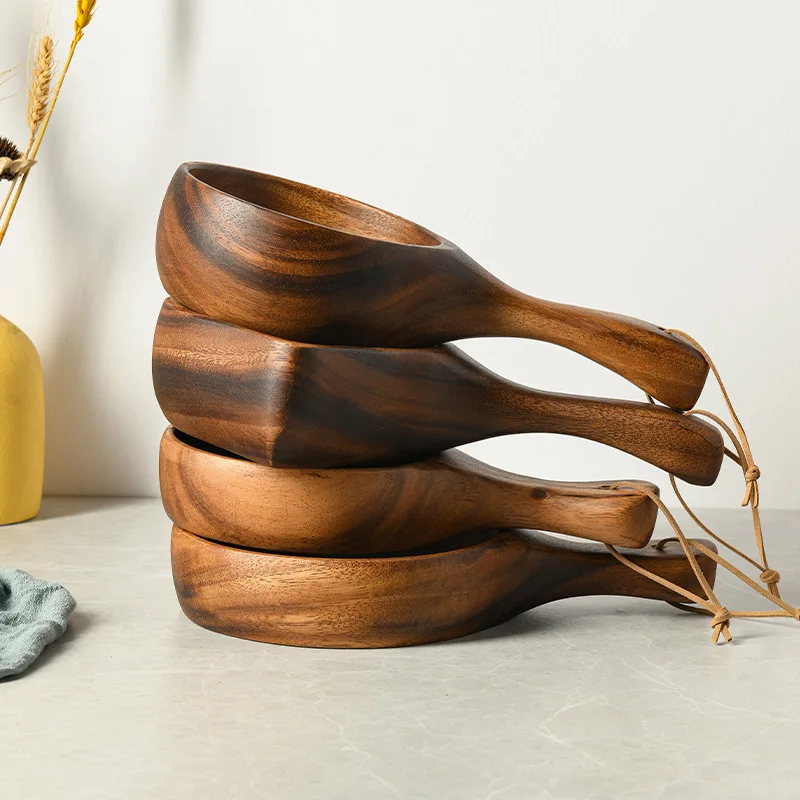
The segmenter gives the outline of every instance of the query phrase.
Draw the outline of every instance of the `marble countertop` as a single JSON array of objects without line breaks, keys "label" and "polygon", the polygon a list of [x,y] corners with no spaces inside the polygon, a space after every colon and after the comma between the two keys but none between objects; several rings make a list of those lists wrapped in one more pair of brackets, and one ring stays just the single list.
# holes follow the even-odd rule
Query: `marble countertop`
[{"label": "marble countertop", "polygon": [[[651,601],[607,598],[567,600],[538,609],[490,631],[450,643],[383,651],[329,651],[280,647],[230,639],[198,628],[183,617],[172,590],[168,551],[169,525],[158,500],[52,498],[35,522],[0,529],[0,562],[67,585],[79,604],[64,638],[50,647],[27,675],[0,682],[0,786],[3,796],[23,800],[86,800],[116,798],[222,798],[414,800],[705,798],[794,797],[798,790],[800,626],[791,621],[733,621],[733,645],[711,646],[707,620]],[[773,565],[783,572],[783,596],[800,603],[800,513],[768,512],[764,514]],[[744,543],[748,512],[716,512],[709,519]],[[717,586],[730,608],[751,607],[759,602],[723,575]]]}]

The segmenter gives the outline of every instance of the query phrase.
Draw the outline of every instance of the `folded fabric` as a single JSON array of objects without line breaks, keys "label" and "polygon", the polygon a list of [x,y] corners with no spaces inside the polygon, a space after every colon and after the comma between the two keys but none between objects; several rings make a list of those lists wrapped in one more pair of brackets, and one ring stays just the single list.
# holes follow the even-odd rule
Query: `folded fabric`
[{"label": "folded fabric", "polygon": [[53,642],[64,633],[69,616],[75,608],[76,602],[68,590],[57,584],[34,578],[26,572],[16,569],[0,568],[0,678],[21,673],[33,663],[47,645]]}]

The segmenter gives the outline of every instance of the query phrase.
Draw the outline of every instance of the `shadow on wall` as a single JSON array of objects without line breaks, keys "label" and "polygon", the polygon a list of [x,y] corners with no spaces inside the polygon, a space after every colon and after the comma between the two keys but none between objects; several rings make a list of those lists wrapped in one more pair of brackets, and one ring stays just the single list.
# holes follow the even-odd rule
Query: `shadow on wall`
[{"label": "shadow on wall", "polygon": [[[74,474],[76,470],[89,469],[93,475],[112,476],[119,467],[119,454],[127,452],[138,432],[123,424],[89,381],[91,358],[99,340],[93,332],[102,326],[101,318],[114,274],[123,262],[120,251],[127,219],[112,207],[105,210],[73,181],[65,167],[74,154],[68,152],[58,125],[49,131],[47,143],[50,184],[49,204],[52,236],[59,246],[53,269],[55,274],[75,276],[60,298],[60,318],[55,321],[55,334],[42,353],[44,367],[46,402],[46,491],[56,476]],[[139,152],[130,152],[130,158],[144,157],[164,150],[166,140],[179,134],[192,58],[197,9],[191,0],[172,0],[168,13],[169,32],[164,41],[167,53],[160,112],[154,115],[163,122],[139,143]],[[135,205],[142,195],[135,182],[113,187],[116,196],[123,194]],[[146,373],[132,375],[132,380],[150,382],[149,364]]]}]

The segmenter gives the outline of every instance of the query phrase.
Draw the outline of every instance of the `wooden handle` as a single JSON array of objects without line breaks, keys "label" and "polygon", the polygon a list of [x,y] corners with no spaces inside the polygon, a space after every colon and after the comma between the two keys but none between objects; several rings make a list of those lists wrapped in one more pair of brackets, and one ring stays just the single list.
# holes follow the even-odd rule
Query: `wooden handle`
[{"label": "wooden handle", "polygon": [[[556,580],[544,587],[540,573],[533,576],[528,588],[528,596],[525,607],[532,608],[555,600],[573,597],[606,595],[634,597],[672,602],[685,601],[683,597],[621,563],[602,547],[573,540],[557,540],[552,537],[535,532],[526,532],[529,552],[540,565],[550,563],[564,565]],[[653,544],[639,550],[623,550],[623,554],[636,564],[653,573],[697,594],[704,594],[679,543],[670,542],[661,547]],[[702,571],[713,587],[716,574],[716,562],[696,552],[697,561]],[[716,548],[712,543],[709,547],[716,552]],[[707,539],[702,543],[709,546]]]},{"label": "wooden handle", "polygon": [[[466,518],[467,511],[475,529],[502,528],[529,528],[565,534],[624,547],[641,548],[650,541],[659,509],[648,496],[633,488],[611,489],[611,482],[568,482],[550,481],[511,473],[486,464],[454,449],[427,463],[446,466],[461,479],[461,492],[441,498],[441,505],[446,507],[458,503]],[[659,493],[657,485],[644,481],[626,481],[626,486],[637,487]],[[425,484],[431,486],[430,472],[425,478]],[[424,488],[420,485],[420,498],[424,498]],[[480,489],[480,482],[485,485],[485,491]]]},{"label": "wooden handle", "polygon": [[576,436],[597,442],[631,454],[666,471],[687,482],[697,485],[710,485],[716,480],[724,455],[724,441],[718,429],[696,417],[680,414],[667,408],[647,403],[559,394],[528,389],[514,384],[513,390],[497,391],[498,403],[505,404],[507,433],[545,432]]},{"label": "wooden handle", "polygon": [[[554,532],[624,547],[640,548],[648,543],[654,530],[658,509],[651,499],[642,493],[629,489],[611,489],[607,483],[582,483],[552,482],[539,479],[528,479],[524,493],[517,490],[509,494],[516,495],[516,502],[506,508],[504,526],[535,529]],[[644,481],[630,481],[630,485],[644,485]],[[648,488],[658,490],[653,484],[647,484]]]},{"label": "wooden handle", "polygon": [[687,341],[645,321],[616,314],[546,301],[509,290],[503,297],[500,323],[503,334],[538,339],[568,348],[616,372],[667,406],[682,411],[693,407],[701,394],[709,368],[704,356]]}]

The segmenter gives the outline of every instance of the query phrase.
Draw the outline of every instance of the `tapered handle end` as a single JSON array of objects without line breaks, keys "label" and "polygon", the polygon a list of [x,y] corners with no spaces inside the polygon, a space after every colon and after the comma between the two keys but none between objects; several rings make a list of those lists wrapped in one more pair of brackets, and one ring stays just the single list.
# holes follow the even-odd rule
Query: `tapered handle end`
[{"label": "tapered handle end", "polygon": [[703,354],[687,340],[676,334],[641,320],[608,312],[549,302],[515,293],[507,298],[503,321],[504,333],[538,339],[568,348],[616,372],[668,407],[682,412],[694,407],[704,387],[709,367]]}]

